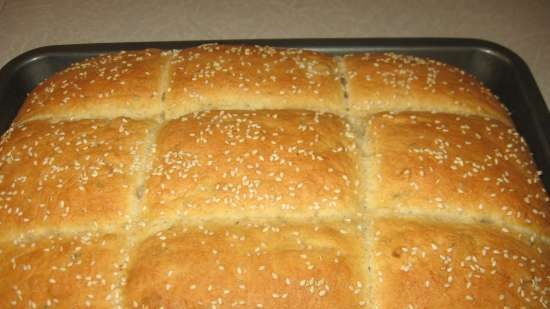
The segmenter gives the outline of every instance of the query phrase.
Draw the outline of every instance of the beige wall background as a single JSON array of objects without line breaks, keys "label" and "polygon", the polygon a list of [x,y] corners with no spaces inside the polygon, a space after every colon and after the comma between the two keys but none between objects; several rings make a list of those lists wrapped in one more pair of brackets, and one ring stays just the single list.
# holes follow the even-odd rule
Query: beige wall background
[{"label": "beige wall background", "polygon": [[332,37],[468,37],[485,39],[504,45],[519,54],[529,65],[548,105],[550,101],[550,0],[490,0],[476,1],[472,0],[368,1],[333,1],[329,0],[311,1],[276,0],[266,1],[216,1],[212,0],[196,1],[156,1],[148,0],[86,1],[64,0],[41,1],[37,0],[0,0],[0,66],[22,52],[36,47],[57,44],[107,42],[218,39]]}]

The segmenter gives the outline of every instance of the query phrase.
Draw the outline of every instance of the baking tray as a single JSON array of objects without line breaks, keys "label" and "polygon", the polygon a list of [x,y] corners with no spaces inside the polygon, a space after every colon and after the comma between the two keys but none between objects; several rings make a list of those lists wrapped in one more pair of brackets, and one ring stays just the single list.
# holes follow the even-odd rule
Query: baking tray
[{"label": "baking tray", "polygon": [[528,143],[538,167],[543,173],[542,178],[548,192],[550,187],[550,114],[530,70],[522,59],[512,51],[495,43],[474,39],[420,38],[379,38],[359,39],[282,39],[202,41],[116,43],[88,44],[49,46],[31,50],[13,59],[0,70],[0,132],[4,132],[9,126],[23,102],[25,97],[38,83],[54,73],[67,67],[70,63],[105,52],[148,48],[175,49],[190,47],[200,44],[215,42],[233,44],[253,44],[310,49],[335,54],[354,52],[390,51],[436,59],[456,66],[475,76],[494,92],[509,109],[518,130]]}]

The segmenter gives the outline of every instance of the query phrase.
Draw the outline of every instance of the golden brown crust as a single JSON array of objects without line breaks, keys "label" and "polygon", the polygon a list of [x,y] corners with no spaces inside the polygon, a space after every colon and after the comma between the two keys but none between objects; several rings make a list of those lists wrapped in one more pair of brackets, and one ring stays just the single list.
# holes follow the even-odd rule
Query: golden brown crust
[{"label": "golden brown crust", "polygon": [[0,234],[3,238],[9,233],[29,232],[35,229],[57,229],[61,223],[64,227],[99,227],[119,223],[127,219],[136,185],[136,175],[141,163],[140,158],[144,149],[144,138],[152,123],[148,121],[139,121],[120,118],[111,121],[91,120],[51,123],[39,120],[12,127],[8,133],[4,135],[0,143]]},{"label": "golden brown crust", "polygon": [[375,235],[373,252],[375,256],[372,267],[374,273],[372,295],[374,301],[373,308],[387,309],[394,308],[545,308],[550,304],[547,292],[550,288],[550,249],[548,245],[540,242],[524,242],[499,231],[482,226],[456,224],[445,222],[434,223],[411,220],[389,219],[379,219],[374,225],[372,234]]},{"label": "golden brown crust", "polygon": [[160,50],[149,49],[141,51],[126,51],[94,57],[74,64],[44,81],[29,94],[17,117],[16,121],[26,121],[32,119],[52,118],[57,119],[114,118],[123,116],[139,118],[152,117],[161,113],[161,77],[164,64],[167,60]]},{"label": "golden brown crust", "polygon": [[127,308],[229,308],[234,307],[245,308],[363,308],[366,302],[366,266],[363,262],[364,251],[362,232],[353,222],[314,225],[311,221],[300,225],[281,224],[265,224],[238,222],[232,225],[211,223],[194,227],[177,227],[154,234],[143,241],[132,254],[127,283],[123,291]]},{"label": "golden brown crust", "polygon": [[295,49],[276,49],[271,47],[249,46],[217,45],[208,44],[180,51],[171,61],[170,80],[166,96],[166,114],[168,118],[175,118],[191,112],[214,109],[244,109],[248,110],[269,109],[308,109],[320,111],[343,112],[345,108],[341,86],[336,72],[337,68],[335,61],[328,55],[320,53]]},{"label": "golden brown crust", "polygon": [[146,183],[146,199],[148,207],[145,211],[145,217],[151,219],[175,215],[207,217],[218,216],[227,218],[248,216],[260,218],[265,217],[291,217],[310,218],[314,216],[339,217],[352,215],[360,208],[358,198],[357,152],[349,126],[343,119],[332,114],[322,114],[305,111],[211,111],[192,114],[167,123],[158,134],[156,154],[150,176]]},{"label": "golden brown crust", "polygon": [[118,301],[118,288],[120,284],[121,256],[121,249],[125,243],[124,237],[113,235],[99,235],[92,232],[73,236],[59,236],[54,234],[44,238],[34,240],[7,242],[0,243],[0,308],[57,308],[61,309],[84,308],[114,308],[114,304]]},{"label": "golden brown crust", "polygon": [[534,232],[540,232],[549,236],[550,204],[525,143],[514,129],[496,120],[489,120],[472,116],[407,112],[396,114],[380,114],[369,118],[365,138],[368,145],[368,153],[367,208],[388,208],[405,212],[420,211],[426,214],[435,213],[452,216],[458,220],[491,221],[527,228]]},{"label": "golden brown crust", "polygon": [[347,79],[348,99],[350,110],[355,113],[363,113],[392,112],[409,110],[414,111],[428,111],[487,116],[511,124],[511,120],[503,106],[493,94],[472,76],[455,67],[433,60],[391,53],[368,53],[348,55],[344,57],[344,66],[346,70]]},{"label": "golden brown crust", "polygon": [[74,65],[48,79],[30,94],[13,127],[0,139],[0,308],[108,308],[165,309],[190,308],[357,308],[387,309],[454,308],[545,308],[550,306],[549,201],[528,151],[497,99],[474,78],[455,68],[434,61],[390,54],[353,55],[342,58],[310,51],[253,46],[208,45],[177,51],[148,50],[99,56]]}]

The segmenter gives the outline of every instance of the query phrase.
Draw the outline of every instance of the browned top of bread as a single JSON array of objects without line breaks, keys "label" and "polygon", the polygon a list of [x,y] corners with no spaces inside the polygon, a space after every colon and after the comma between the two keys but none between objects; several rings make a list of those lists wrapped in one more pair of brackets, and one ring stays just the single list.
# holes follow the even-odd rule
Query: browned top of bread
[{"label": "browned top of bread", "polygon": [[546,308],[548,304],[547,292],[550,288],[550,252],[548,244],[535,241],[526,242],[483,225],[474,226],[444,222],[425,222],[415,220],[381,219],[374,224],[372,231],[372,240],[375,244],[372,252],[375,257],[371,265],[374,274],[372,292],[374,299],[373,308]]},{"label": "browned top of bread", "polygon": [[121,267],[117,264],[120,260],[120,249],[125,243],[124,237],[111,234],[104,235],[88,232],[83,234],[71,235],[59,235],[53,234],[42,238],[9,242],[0,242],[0,300],[0,307],[17,309],[30,308],[61,308],[65,309],[80,308],[98,308],[102,309],[113,308],[121,296],[116,294],[115,287],[121,282],[118,278],[121,274]]},{"label": "browned top of bread", "polygon": [[185,49],[177,53],[171,60],[169,83],[166,98],[166,114],[168,118],[175,118],[190,112],[213,109],[308,109],[322,111],[343,112],[345,108],[342,98],[343,93],[338,79],[336,63],[330,56],[320,53],[295,49],[280,49],[264,46],[203,45],[196,48]]},{"label": "browned top of bread", "polygon": [[125,301],[127,308],[231,308],[362,308],[366,303],[366,266],[363,262],[364,255],[362,231],[352,222],[341,224],[316,224],[309,223],[297,225],[236,222],[231,225],[213,223],[197,226],[179,226],[155,233],[144,240],[135,250],[129,268],[127,284],[124,288]]},{"label": "browned top of bread", "polygon": [[359,210],[358,189],[357,151],[349,124],[338,116],[307,111],[209,111],[191,114],[168,122],[158,132],[156,153],[149,178],[145,184],[146,218],[156,218],[169,216],[216,216],[227,218],[244,216],[257,217],[340,217],[353,214]]},{"label": "browned top of bread", "polygon": [[112,120],[91,120],[65,121],[54,123],[41,120],[30,122],[12,127],[0,142],[0,237],[13,233],[20,233],[44,229],[49,230],[56,229],[61,223],[65,227],[91,227],[115,225],[130,213],[134,196],[134,189],[137,177],[142,164],[141,159],[144,148],[144,140],[151,125],[151,121],[139,121],[123,118],[119,118]]},{"label": "browned top of bread", "polygon": [[474,77],[455,67],[434,60],[391,53],[368,53],[348,55],[344,57],[343,64],[346,70],[349,107],[352,111],[360,113],[374,113],[386,111],[430,111],[463,114],[471,114],[485,116],[500,120],[506,123],[512,123],[505,109],[495,96]]},{"label": "browned top of bread", "polygon": [[107,54],[92,58],[73,64],[66,69],[54,75],[43,82],[30,93],[19,113],[16,121],[26,121],[31,119],[60,118],[64,119],[101,118],[114,118],[122,116],[138,118],[152,117],[161,113],[161,76],[166,58],[157,48],[140,51],[124,51],[113,54]]},{"label": "browned top of bread", "polygon": [[130,309],[221,308],[359,308],[385,309],[456,308],[548,308],[550,299],[548,198],[527,148],[495,96],[472,77],[458,69],[434,61],[391,54],[361,54],[338,57],[310,51],[253,46],[207,45],[176,51],[149,50],[101,55],[74,65],[48,79],[30,94],[12,127],[0,140],[0,308],[105,308]]},{"label": "browned top of bread", "polygon": [[403,212],[418,211],[428,214],[436,212],[451,216],[479,222],[501,221],[548,235],[550,228],[549,200],[541,183],[526,144],[513,128],[495,120],[488,120],[478,117],[442,114],[403,112],[398,114],[379,114],[369,118],[365,137],[368,142],[367,152],[369,157],[368,186],[370,193],[366,204],[371,208],[389,208]]}]

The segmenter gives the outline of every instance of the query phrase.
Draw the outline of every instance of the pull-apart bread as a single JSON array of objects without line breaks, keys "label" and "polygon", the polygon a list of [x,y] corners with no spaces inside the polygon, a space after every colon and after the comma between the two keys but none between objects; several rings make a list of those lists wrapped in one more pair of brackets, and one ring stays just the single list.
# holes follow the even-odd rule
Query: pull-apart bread
[{"label": "pull-apart bread", "polygon": [[114,308],[165,309],[188,308],[330,308],[414,309],[433,308],[550,308],[550,203],[528,149],[499,100],[474,77],[448,64],[404,55],[377,53],[336,56],[311,51],[253,46],[208,45],[169,52],[151,49],[101,55],[79,62],[45,80],[30,93],[0,144],[0,308]]}]

